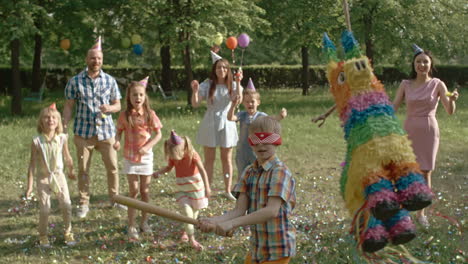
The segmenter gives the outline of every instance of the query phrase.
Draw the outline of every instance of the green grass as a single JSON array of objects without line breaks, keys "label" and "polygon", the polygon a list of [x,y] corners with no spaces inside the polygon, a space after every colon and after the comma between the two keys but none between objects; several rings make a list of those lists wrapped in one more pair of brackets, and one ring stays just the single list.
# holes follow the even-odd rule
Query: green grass
[{"label": "green grass", "polygon": [[[36,204],[20,213],[8,211],[20,205],[20,197],[24,192],[31,139],[35,135],[36,119],[40,109],[56,100],[59,109],[63,109],[63,96],[61,92],[47,94],[45,102],[24,104],[24,117],[9,117],[9,98],[0,98],[0,159],[1,184],[0,189],[0,261],[4,263],[145,263],[149,256],[156,263],[242,263],[248,247],[247,231],[239,230],[232,239],[197,232],[196,236],[207,249],[200,253],[193,251],[189,246],[177,244],[182,225],[156,216],[151,216],[150,223],[155,230],[154,237],[146,237],[138,243],[129,243],[126,238],[126,213],[105,207],[107,191],[103,165],[98,154],[94,155],[91,172],[92,186],[91,211],[85,220],[73,219],[73,230],[80,244],[72,248],[63,246],[62,221],[55,198],[50,223],[55,224],[50,230],[54,247],[46,250],[37,247],[37,233],[38,211]],[[297,204],[294,214],[297,230],[297,255],[290,263],[365,263],[364,259],[360,257],[348,233],[350,220],[339,192],[340,164],[344,158],[345,144],[336,114],[329,118],[321,129],[310,122],[311,117],[320,114],[333,104],[325,88],[321,87],[312,91],[310,96],[301,96],[301,91],[292,89],[274,90],[261,90],[262,103],[259,109],[270,114],[277,114],[283,106],[288,109],[288,118],[282,121],[284,144],[278,149],[278,155],[289,166],[297,182]],[[405,245],[413,256],[423,261],[433,263],[461,263],[467,261],[466,228],[461,226],[462,236],[451,220],[455,220],[463,226],[466,222],[468,165],[468,115],[466,89],[461,89],[461,94],[456,115],[448,117],[440,105],[438,117],[441,134],[441,141],[437,167],[433,175],[434,190],[437,196],[430,217],[431,228],[424,230],[418,226],[418,238]],[[194,139],[204,111],[203,107],[193,111],[185,107],[185,95],[179,92],[177,101],[162,101],[160,97],[152,95],[152,104],[163,124],[163,139],[167,138],[170,129],[177,129],[178,133]],[[150,188],[152,203],[178,211],[174,198],[175,177],[173,173],[152,182]],[[202,216],[219,215],[235,205],[219,195],[210,200],[209,208],[201,212]],[[164,165],[162,146],[161,142],[154,147],[156,167]],[[70,190],[75,213],[77,201],[77,182],[69,181]],[[222,188],[220,163],[217,159],[214,188]],[[128,187],[125,175],[120,175],[121,193],[127,193]],[[399,111],[400,120],[404,119],[404,108]],[[76,162],[74,144],[69,145]],[[395,86],[388,88],[392,98]],[[203,155],[200,146],[195,147]]]}]

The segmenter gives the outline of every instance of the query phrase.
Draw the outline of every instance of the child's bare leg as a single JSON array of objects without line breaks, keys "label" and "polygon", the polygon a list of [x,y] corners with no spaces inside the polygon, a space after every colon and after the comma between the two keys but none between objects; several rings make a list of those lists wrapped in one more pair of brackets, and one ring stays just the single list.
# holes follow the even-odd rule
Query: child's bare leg
[{"label": "child's bare leg", "polygon": [[[133,198],[137,198],[139,190],[139,180],[138,175],[129,174],[127,176],[129,188],[129,197]],[[128,207],[128,217],[129,227],[136,227],[136,211],[133,207]]]},{"label": "child's bare leg", "polygon": [[205,146],[204,149],[204,164],[207,174],[208,180],[211,187],[212,182],[214,169],[214,165],[216,154],[216,148],[208,147]]},{"label": "child's bare leg", "polygon": [[[140,190],[141,200],[145,202],[149,202],[150,198],[149,193],[149,187],[151,180],[151,176],[141,175],[140,178]],[[147,225],[148,215],[148,213],[144,212],[142,212],[141,225],[143,230],[144,229],[146,229],[142,227],[145,225]],[[148,232],[146,231],[144,230],[144,232]]]},{"label": "child's bare leg", "polygon": [[223,175],[225,186],[225,190],[228,194],[231,190],[232,182],[233,167],[232,162],[232,148],[221,148],[221,159],[222,163]]},{"label": "child's bare leg", "polygon": [[[191,229],[189,233],[189,240],[192,247],[197,250],[203,250],[204,248],[199,242],[195,240],[194,231],[194,227],[193,225],[189,225],[191,226]],[[193,218],[196,219],[198,218],[199,210],[195,209],[191,209],[193,210]]]}]

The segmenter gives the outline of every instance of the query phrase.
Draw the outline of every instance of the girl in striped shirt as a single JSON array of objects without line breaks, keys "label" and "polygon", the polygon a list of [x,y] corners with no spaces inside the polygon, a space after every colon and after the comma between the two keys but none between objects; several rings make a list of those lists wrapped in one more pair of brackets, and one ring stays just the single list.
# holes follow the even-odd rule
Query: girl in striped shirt
[{"label": "girl in striped shirt", "polygon": [[[208,199],[211,195],[211,191],[206,171],[198,153],[194,149],[192,144],[189,138],[185,136],[181,137],[176,134],[174,130],[172,130],[170,138],[165,141],[164,149],[165,155],[168,161],[168,165],[154,173],[153,177],[157,178],[162,174],[169,172],[175,167],[177,188],[176,199],[178,203],[182,208],[185,215],[192,218],[197,219],[199,210],[208,206]],[[194,226],[190,224],[186,224],[181,239],[182,242],[190,242],[191,246],[197,250],[202,250],[203,246],[199,242],[195,240],[194,233]]]}]

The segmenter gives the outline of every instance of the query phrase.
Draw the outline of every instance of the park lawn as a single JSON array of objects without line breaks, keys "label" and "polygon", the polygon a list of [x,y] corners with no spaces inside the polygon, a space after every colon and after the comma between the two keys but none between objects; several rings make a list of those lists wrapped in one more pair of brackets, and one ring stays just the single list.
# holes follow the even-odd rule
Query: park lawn
[{"label": "park lawn", "polygon": [[[150,220],[155,235],[146,237],[135,243],[129,243],[126,237],[126,212],[106,207],[107,193],[104,167],[99,154],[94,155],[91,169],[92,185],[91,211],[83,221],[73,216],[73,230],[79,242],[75,247],[63,246],[61,214],[57,208],[57,200],[53,200],[53,214],[50,218],[50,235],[53,241],[53,249],[42,249],[37,246],[38,207],[35,203],[26,208],[21,208],[19,197],[24,194],[31,140],[36,133],[37,116],[41,108],[55,101],[59,109],[63,109],[63,94],[59,92],[48,93],[44,102],[24,104],[24,117],[9,117],[9,98],[0,98],[0,157],[0,257],[1,263],[205,263],[242,263],[248,249],[248,231],[244,229],[237,230],[233,238],[225,238],[210,234],[196,233],[196,238],[207,248],[201,252],[194,251],[186,244],[177,244],[183,225],[154,215]],[[282,107],[288,108],[288,117],[282,121],[284,143],[278,150],[278,155],[288,166],[297,181],[297,205],[294,211],[294,219],[297,229],[297,255],[290,263],[365,263],[348,233],[350,220],[339,192],[340,164],[344,159],[345,144],[337,116],[332,115],[320,129],[310,122],[311,117],[319,115],[334,103],[325,87],[315,87],[308,96],[302,96],[299,89],[261,90],[262,100],[259,110],[276,115]],[[456,115],[448,116],[439,105],[438,117],[441,134],[441,142],[436,171],[432,174],[436,200],[429,213],[431,228],[425,229],[418,225],[418,237],[405,246],[414,257],[426,263],[461,263],[467,261],[466,224],[468,164],[468,97],[462,88]],[[205,107],[193,110],[186,108],[184,93],[179,93],[179,101],[164,101],[157,95],[151,95],[152,105],[163,123],[163,139],[167,139],[170,129],[176,129],[179,135],[187,135],[194,141]],[[173,210],[178,210],[174,195],[175,177],[172,173],[152,181],[150,188],[152,203]],[[232,208],[234,204],[215,192],[208,209],[202,211],[201,216],[218,215]],[[217,159],[213,189],[223,189],[220,163]],[[155,146],[155,167],[165,165],[161,142]],[[77,202],[77,182],[68,181],[75,214]],[[126,195],[128,187],[125,175],[121,175],[121,192]],[[397,256],[392,250],[386,249],[381,254]],[[70,144],[76,168],[75,146]],[[394,85],[387,89],[393,98]],[[398,116],[402,120],[405,109],[401,109]],[[391,246],[391,249],[402,251],[400,247]],[[201,147],[196,145],[196,149],[203,155]],[[15,208],[20,208],[20,213],[14,212]]]}]

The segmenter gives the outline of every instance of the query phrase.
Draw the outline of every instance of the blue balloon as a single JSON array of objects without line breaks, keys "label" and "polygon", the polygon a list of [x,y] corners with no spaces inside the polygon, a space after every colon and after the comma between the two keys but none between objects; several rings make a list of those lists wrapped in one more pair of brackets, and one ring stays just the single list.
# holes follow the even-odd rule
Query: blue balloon
[{"label": "blue balloon", "polygon": [[133,52],[137,55],[142,55],[143,51],[143,48],[141,44],[137,44],[133,45]]}]

